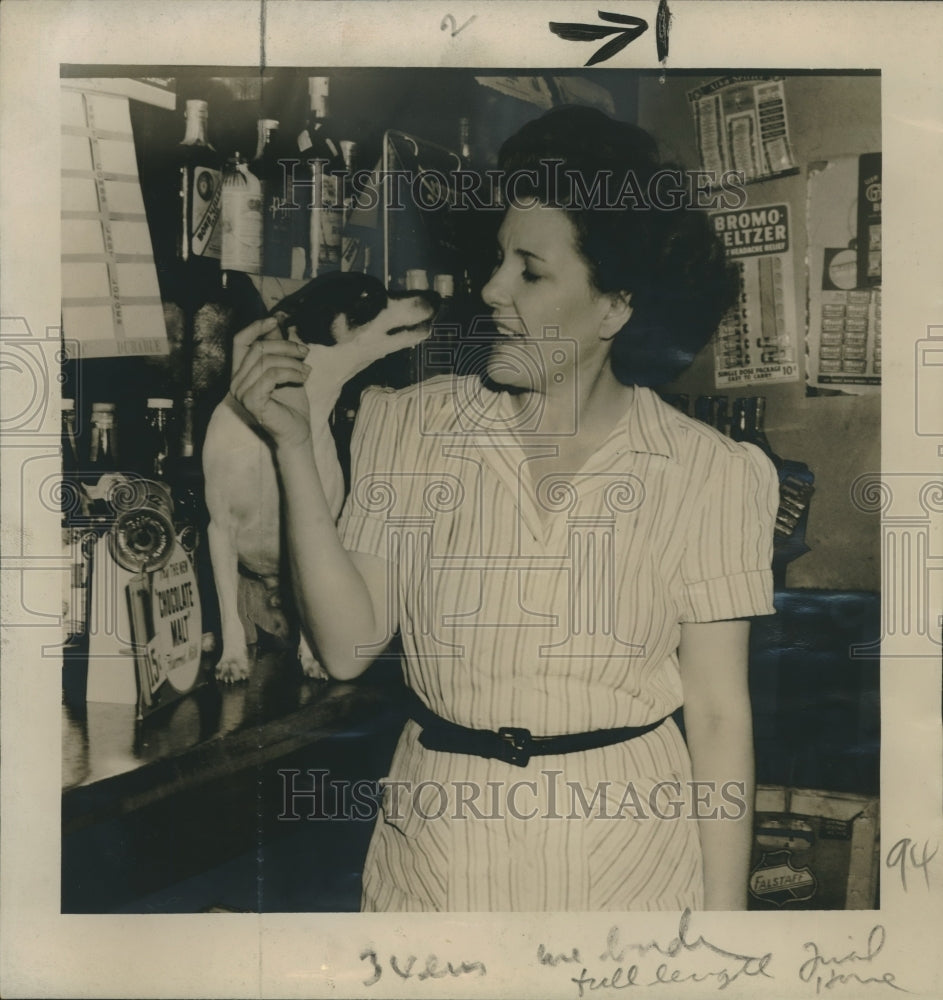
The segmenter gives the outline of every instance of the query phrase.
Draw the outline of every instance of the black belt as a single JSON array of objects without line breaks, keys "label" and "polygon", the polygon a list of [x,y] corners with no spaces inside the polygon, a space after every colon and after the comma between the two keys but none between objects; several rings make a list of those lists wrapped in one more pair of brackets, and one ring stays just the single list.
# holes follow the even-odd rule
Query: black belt
[{"label": "black belt", "polygon": [[414,692],[410,690],[408,705],[410,716],[423,727],[418,741],[428,749],[497,759],[521,767],[526,766],[533,756],[570,753],[594,749],[632,739],[648,733],[661,726],[667,717],[644,726],[611,728],[581,733],[544,737],[533,736],[527,728],[502,727],[496,731],[469,728],[449,721],[439,716],[426,706]]}]

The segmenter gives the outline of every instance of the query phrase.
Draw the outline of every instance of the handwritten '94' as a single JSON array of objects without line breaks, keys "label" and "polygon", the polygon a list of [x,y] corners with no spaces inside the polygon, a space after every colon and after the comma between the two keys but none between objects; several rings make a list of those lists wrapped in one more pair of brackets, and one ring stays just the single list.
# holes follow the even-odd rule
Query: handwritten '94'
[{"label": "handwritten '94'", "polygon": [[928,890],[930,886],[928,868],[929,864],[937,854],[939,849],[938,845],[934,844],[931,852],[929,841],[924,841],[922,846],[918,848],[917,843],[908,838],[902,838],[893,845],[888,852],[885,862],[889,869],[898,868],[903,890],[908,892],[907,877],[908,868],[921,870]]}]

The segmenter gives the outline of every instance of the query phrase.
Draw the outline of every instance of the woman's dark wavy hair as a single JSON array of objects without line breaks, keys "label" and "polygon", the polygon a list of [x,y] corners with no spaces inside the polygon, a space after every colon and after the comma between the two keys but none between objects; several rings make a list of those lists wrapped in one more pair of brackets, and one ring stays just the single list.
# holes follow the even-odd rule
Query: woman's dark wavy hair
[{"label": "woman's dark wavy hair", "polygon": [[[730,265],[705,213],[691,208],[612,208],[568,202],[555,187],[554,179],[572,171],[582,175],[585,190],[591,190],[595,178],[610,172],[615,193],[629,172],[646,198],[651,179],[658,171],[679,170],[676,164],[660,163],[655,139],[642,128],[612,119],[594,107],[568,106],[552,110],[524,126],[501,146],[498,163],[506,175],[519,170],[537,171],[538,183],[515,184],[518,197],[535,197],[543,203],[565,208],[575,225],[578,249],[588,264],[595,287],[602,293],[631,292],[632,314],[626,325],[615,335],[610,357],[615,376],[625,384],[662,385],[681,374],[711,337],[724,314],[736,300],[740,288],[736,268]],[[555,161],[559,164],[554,172],[543,165]]]}]

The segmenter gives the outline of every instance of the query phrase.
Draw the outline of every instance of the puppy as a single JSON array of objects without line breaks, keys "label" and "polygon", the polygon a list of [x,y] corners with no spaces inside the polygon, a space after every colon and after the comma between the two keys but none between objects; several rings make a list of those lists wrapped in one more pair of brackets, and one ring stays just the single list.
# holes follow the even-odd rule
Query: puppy
[{"label": "puppy", "polygon": [[[278,586],[281,575],[280,495],[271,446],[263,431],[247,422],[242,410],[230,395],[215,409],[208,427],[203,450],[206,504],[210,515],[208,542],[221,615],[222,653],[215,672],[221,680],[234,681],[248,678],[250,663],[247,643],[254,641],[254,629],[240,620],[239,565],[264,583],[270,609],[281,607]],[[425,292],[391,296],[377,279],[360,274],[338,272],[318,277],[280,302],[272,311],[284,336],[305,343],[316,343],[328,346],[379,330],[387,332],[431,322],[439,297]],[[344,501],[344,480],[331,430],[327,423],[312,429],[312,447],[325,494],[336,519]],[[299,656],[304,673],[310,677],[328,677],[301,634]],[[287,399],[290,394],[310,391],[300,386],[284,386],[275,390]],[[282,614],[273,615],[284,624],[275,632],[288,632]]]}]

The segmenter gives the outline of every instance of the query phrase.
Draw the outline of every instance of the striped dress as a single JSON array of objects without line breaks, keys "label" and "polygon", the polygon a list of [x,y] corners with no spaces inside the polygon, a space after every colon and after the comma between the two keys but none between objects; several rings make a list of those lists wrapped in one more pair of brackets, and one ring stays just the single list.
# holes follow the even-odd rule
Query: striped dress
[{"label": "striped dress", "polygon": [[[681,624],[772,614],[771,539],[779,492],[774,468],[762,452],[681,415],[648,389],[636,388],[627,413],[578,473],[541,474],[547,444],[526,443],[531,412],[513,410],[508,394],[492,392],[471,376],[436,378],[397,392],[375,388],[364,395],[352,445],[352,487],[339,524],[343,545],[387,560],[390,595],[401,627],[407,683],[435,713],[473,728],[521,727],[541,736],[647,724],[670,714],[683,703],[677,653]],[[524,767],[421,747],[417,723],[407,722],[394,754],[364,871],[362,909],[451,911],[697,909],[703,896],[697,823],[682,804],[691,767],[684,741],[671,720],[644,737],[595,750],[534,758]]]}]

